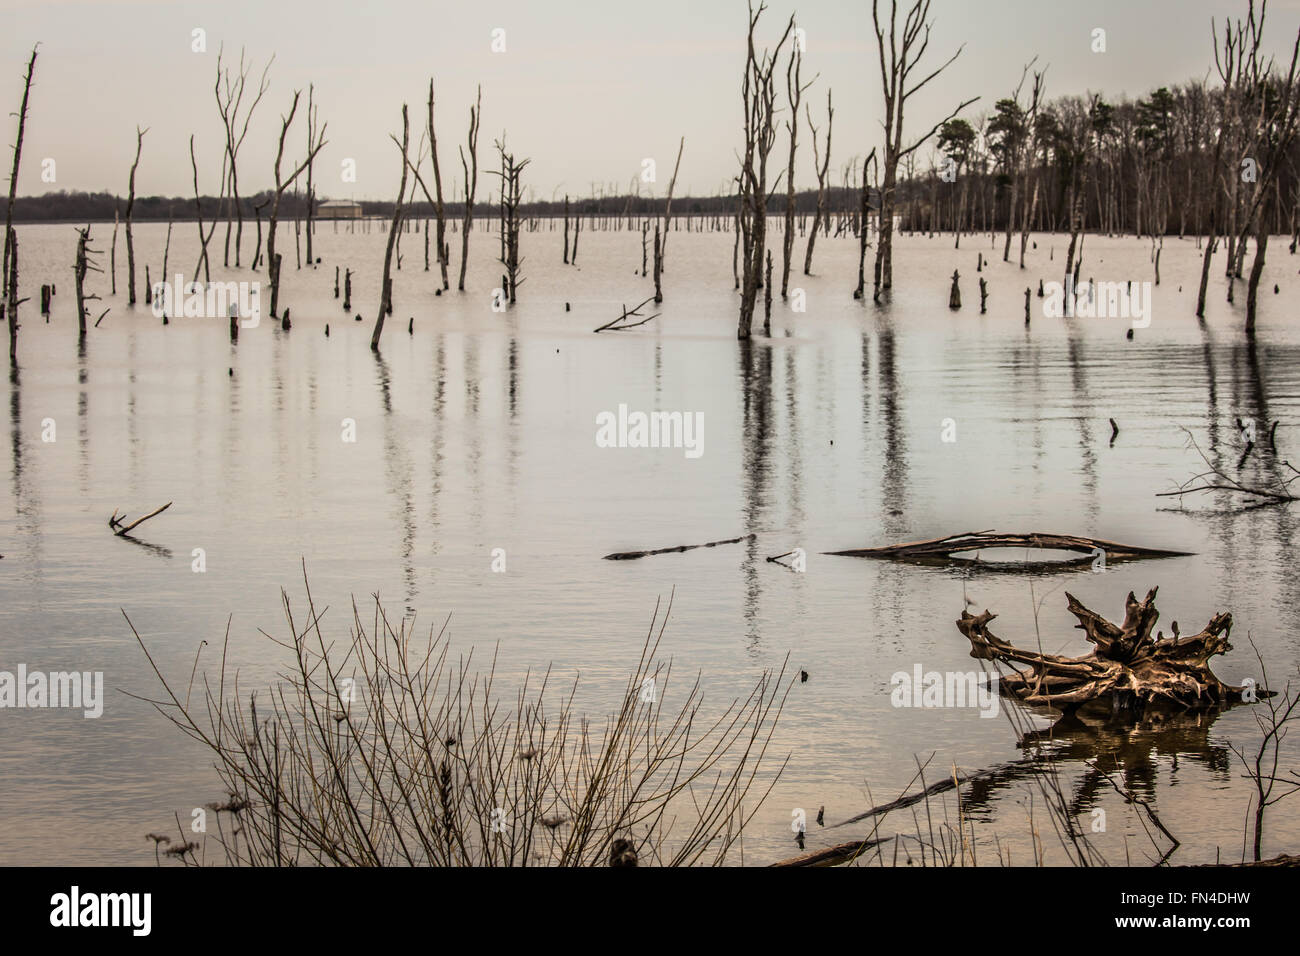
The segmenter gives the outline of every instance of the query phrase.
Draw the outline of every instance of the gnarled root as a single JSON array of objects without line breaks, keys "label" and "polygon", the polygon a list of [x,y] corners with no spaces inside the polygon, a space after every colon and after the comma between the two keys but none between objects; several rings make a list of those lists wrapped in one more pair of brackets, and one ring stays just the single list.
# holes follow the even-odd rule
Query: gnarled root
[{"label": "gnarled root", "polygon": [[1150,706],[1184,709],[1205,708],[1242,701],[1244,688],[1225,684],[1209,669],[1208,659],[1233,649],[1228,639],[1232,621],[1230,613],[1216,614],[1198,635],[1183,637],[1174,621],[1170,638],[1152,632],[1159,615],[1153,603],[1158,589],[1152,588],[1141,603],[1129,592],[1123,626],[1117,626],[1081,604],[1074,596],[1067,593],[1068,607],[1095,648],[1090,655],[1075,658],[1025,651],[995,636],[987,628],[996,615],[986,610],[977,616],[965,611],[955,625],[972,642],[971,657],[1003,662],[1014,669],[998,681],[1003,693],[1031,705],[1040,705],[1068,712],[1095,700],[1108,698],[1114,709],[1130,709],[1137,713]]}]

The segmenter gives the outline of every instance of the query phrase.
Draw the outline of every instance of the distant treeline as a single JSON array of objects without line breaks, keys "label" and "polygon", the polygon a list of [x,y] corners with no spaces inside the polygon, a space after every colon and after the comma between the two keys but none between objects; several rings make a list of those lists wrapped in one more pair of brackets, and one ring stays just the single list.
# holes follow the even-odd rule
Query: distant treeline
[{"label": "distant treeline", "polygon": [[[14,222],[112,222],[115,215],[124,215],[126,200],[106,192],[61,191],[15,199]],[[610,217],[663,216],[665,199],[627,195],[592,198],[569,197],[571,215]],[[154,196],[136,196],[132,221],[193,220],[196,210],[194,198],[174,198]],[[729,217],[735,214],[736,198],[724,197],[675,197],[671,213]],[[861,202],[857,188],[827,187],[828,209],[835,210],[856,210]],[[286,193],[280,201],[280,220],[303,219],[307,213],[306,195]],[[564,216],[564,201],[527,201],[519,207],[525,217]],[[209,222],[235,216],[232,203],[228,212],[219,197],[204,196],[201,200],[202,218]],[[255,221],[259,205],[264,213],[272,195],[269,191],[240,199],[245,221]],[[389,217],[393,215],[394,201],[360,200],[363,217]],[[427,202],[405,202],[404,217],[415,220],[434,217],[433,206]],[[796,194],[795,211],[811,215],[816,209],[816,190],[809,190]],[[448,219],[463,217],[463,202],[444,203]],[[772,208],[784,210],[785,196],[774,196]],[[321,197],[314,204],[319,218]],[[481,201],[476,204],[476,210],[486,209]]]}]

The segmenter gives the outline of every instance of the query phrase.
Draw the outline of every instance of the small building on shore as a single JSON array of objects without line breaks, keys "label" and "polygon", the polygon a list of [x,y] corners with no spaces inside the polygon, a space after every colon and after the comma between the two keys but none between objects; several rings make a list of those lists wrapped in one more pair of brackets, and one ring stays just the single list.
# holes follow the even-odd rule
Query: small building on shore
[{"label": "small building on shore", "polygon": [[362,219],[362,208],[360,203],[350,200],[324,200],[318,204],[315,217],[320,220],[347,219]]}]

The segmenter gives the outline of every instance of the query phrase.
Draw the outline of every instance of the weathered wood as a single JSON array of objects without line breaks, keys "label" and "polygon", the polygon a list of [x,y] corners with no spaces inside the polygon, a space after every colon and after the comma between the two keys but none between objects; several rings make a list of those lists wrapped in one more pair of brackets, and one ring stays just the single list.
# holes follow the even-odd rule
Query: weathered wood
[{"label": "weathered wood", "polygon": [[1189,556],[1190,552],[1150,548],[1078,536],[1044,533],[1003,533],[987,530],[880,547],[824,552],[830,555],[864,557],[900,560],[951,561],[954,554],[997,548],[1021,548],[1069,551],[1088,555],[1087,561],[1100,549],[1108,560]]},{"label": "weathered wood", "polygon": [[173,502],[169,502],[164,505],[126,525],[121,524],[126,520],[126,516],[119,517],[116,508],[109,520],[109,526],[113,529],[116,536],[123,536],[144,522],[168,509]]},{"label": "weathered wood", "polygon": [[[642,318],[639,311],[655,297],[651,297],[644,300],[630,311],[624,306],[621,315],[617,318],[593,330],[597,333],[604,331],[622,331],[642,325],[658,317],[662,313],[658,313]],[[628,322],[629,319],[634,317],[640,320],[635,322]]]},{"label": "weathered wood", "polygon": [[[1127,597],[1124,624],[1117,626],[1089,609],[1067,592],[1068,609],[1081,622],[1077,626],[1096,648],[1090,655],[1074,658],[1022,650],[990,633],[987,626],[996,616],[987,610],[976,616],[964,610],[956,625],[971,643],[971,657],[1002,662],[1013,670],[999,679],[1000,692],[1031,705],[1040,705],[1067,712],[1097,700],[1109,703],[1113,713],[1131,713],[1136,719],[1148,707],[1171,707],[1179,710],[1204,709],[1242,701],[1246,688],[1224,684],[1208,667],[1209,658],[1232,650],[1228,638],[1233,620],[1228,612],[1216,614],[1198,635],[1183,637],[1174,621],[1171,639],[1152,632],[1159,615],[1154,605],[1157,589],[1153,588],[1140,603],[1131,591]],[[1026,670],[1014,669],[1017,664],[1026,666]]]},{"label": "weathered wood", "polygon": [[836,866],[851,862],[872,848],[887,842],[893,838],[868,838],[870,839],[852,841],[810,852],[771,864],[770,868],[788,868]]}]

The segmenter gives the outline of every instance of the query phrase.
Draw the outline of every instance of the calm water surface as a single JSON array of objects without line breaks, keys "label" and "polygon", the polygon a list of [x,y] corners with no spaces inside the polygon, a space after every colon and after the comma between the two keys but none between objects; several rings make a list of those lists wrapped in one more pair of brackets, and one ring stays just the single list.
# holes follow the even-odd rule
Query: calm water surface
[{"label": "calm water surface", "polygon": [[[1040,236],[1027,268],[989,263],[989,314],[978,315],[975,260],[989,238],[905,238],[898,244],[894,302],[886,309],[852,301],[856,242],[818,239],[817,276],[791,278],[808,296],[804,314],[774,304],[774,338],[737,345],[730,234],[672,232],[661,318],[631,333],[590,332],[653,291],[640,275],[640,231],[583,231],[578,268],[560,265],[561,233],[543,227],[522,237],[526,282],[514,310],[491,312],[498,237],[475,233],[467,293],[434,297],[420,236],[408,235],[380,359],[367,349],[386,236],[339,231],[326,222],[316,236],[320,267],[295,271],[292,227],[282,237],[291,333],[265,322],[232,345],[221,320],[177,319],[164,328],[145,306],[127,307],[122,245],[116,299],[96,277],[111,312],[78,351],[71,266],[76,234],[69,225],[20,227],[24,285],[59,284],[50,323],[23,306],[19,372],[0,386],[10,436],[0,477],[0,668],[103,670],[106,712],[0,711],[0,862],[151,864],[147,833],[222,795],[208,758],[139,699],[159,689],[120,612],[125,610],[172,679],[186,681],[199,640],[218,643],[231,616],[231,656],[248,688],[273,680],[282,654],[258,629],[283,636],[280,588],[302,603],[301,561],[339,639],[347,638],[347,602],[374,594],[424,627],[449,619],[455,647],[499,648],[498,685],[550,662],[559,676],[582,676],[579,706],[595,718],[609,711],[637,657],[657,599],[675,595],[664,645],[679,673],[701,672],[707,702],[723,705],[785,659],[810,677],[793,688],[776,740],[790,766],[745,840],[745,861],[768,862],[796,852],[789,821],[796,806],[835,822],[899,794],[915,773],[915,757],[934,756],[927,779],[1020,757],[1012,726],[969,709],[904,710],[890,706],[891,675],[900,670],[968,671],[976,666],[953,623],[966,603],[998,612],[997,634],[1024,645],[1033,642],[1035,609],[1047,651],[1086,653],[1063,592],[1118,620],[1126,592],[1159,586],[1162,620],[1193,634],[1218,610],[1234,613],[1233,650],[1215,669],[1229,683],[1260,676],[1250,637],[1276,683],[1295,673],[1300,654],[1293,507],[1214,516],[1155,497],[1201,465],[1180,427],[1231,469],[1242,449],[1236,418],[1277,421],[1280,457],[1300,455],[1300,327],[1287,303],[1300,294],[1297,261],[1273,243],[1259,335],[1248,341],[1216,267],[1206,324],[1192,315],[1199,254],[1192,239],[1166,241],[1151,326],[1126,342],[1124,320],[1041,318],[1023,325],[1023,288],[1058,277],[1066,241]],[[1249,793],[1229,744],[1252,744],[1258,732],[1247,707],[1171,733],[1072,737],[1061,744],[1077,810],[1108,809],[1109,826],[1091,840],[1114,863],[1151,854],[1139,820],[1080,761],[1108,753],[1184,843],[1176,862],[1239,858]],[[1033,576],[912,567],[820,553],[984,529],[1073,533],[1192,552],[1195,556]],[[691,460],[679,449],[602,449],[594,443],[596,415],[618,409],[704,412],[703,456]],[[1012,780],[972,804],[985,861],[996,862],[995,839],[1026,863],[1030,785]],[[1088,238],[1082,277],[1150,280],[1149,243]],[[1293,851],[1300,840],[1300,802],[1271,811],[1265,852]],[[622,562],[602,561],[608,552],[701,543],[752,532],[754,542]],[[135,515],[175,502],[137,533],[143,545],[114,537],[104,524],[115,508]],[[175,226],[169,264],[190,276],[198,247],[193,224]],[[137,229],[137,263],[160,270],[165,226]],[[333,297],[334,265],[354,269],[353,320]],[[808,571],[796,575],[764,559],[802,546]],[[1279,467],[1269,452],[1253,454],[1242,474],[1263,481]],[[961,269],[965,310],[946,309],[952,269]],[[810,848],[858,833],[811,826]],[[205,548],[207,573],[191,571],[192,549]],[[107,251],[111,226],[94,226],[94,245]],[[507,573],[491,572],[494,548],[505,549]],[[356,420],[356,443],[340,440],[344,418]],[[57,441],[41,441],[43,420],[55,420]],[[1062,859],[1043,820],[1049,861]],[[954,420],[957,441],[943,442],[944,419]]]}]

